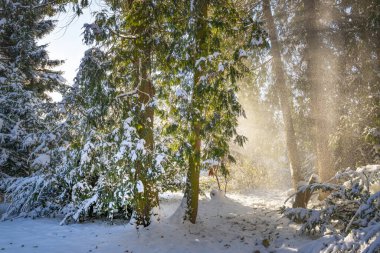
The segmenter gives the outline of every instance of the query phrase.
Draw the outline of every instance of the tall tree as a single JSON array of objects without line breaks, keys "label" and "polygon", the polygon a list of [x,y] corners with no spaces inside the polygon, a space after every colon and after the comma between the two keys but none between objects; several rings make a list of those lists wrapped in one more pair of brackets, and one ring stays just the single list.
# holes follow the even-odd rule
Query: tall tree
[{"label": "tall tree", "polygon": [[46,92],[58,91],[63,89],[63,79],[58,72],[52,70],[51,68],[59,65],[62,61],[50,60],[45,45],[38,45],[38,40],[54,29],[54,21],[48,18],[56,12],[51,6],[42,4],[38,1],[0,1],[0,55],[1,59],[0,80],[0,164],[3,172],[20,176],[30,175],[34,170],[30,169],[44,158],[47,166],[49,162],[48,155],[49,143],[54,142],[56,136],[50,132],[54,127],[54,121],[50,121],[54,106]]},{"label": "tall tree", "polygon": [[321,182],[325,182],[333,177],[335,173],[335,169],[332,150],[329,145],[329,135],[332,127],[331,123],[332,119],[328,117],[329,107],[328,97],[331,92],[326,85],[328,82],[322,82],[321,78],[323,75],[323,65],[322,54],[323,46],[321,41],[320,30],[318,24],[317,1],[313,0],[303,0],[304,9],[303,16],[305,20],[305,39],[306,45],[305,60],[307,64],[307,68],[305,74],[310,87],[310,93],[311,115],[314,127],[314,137],[313,135],[316,158],[316,165]]},{"label": "tall tree", "polygon": [[334,24],[336,28],[333,32],[333,45],[338,53],[339,65],[339,70],[338,74],[340,79],[338,93],[339,96],[337,102],[338,106],[339,118],[337,129],[333,136],[332,141],[335,151],[335,160],[339,168],[354,167],[378,162],[380,156],[377,146],[380,142],[379,136],[376,133],[380,127],[378,122],[379,114],[379,96],[380,78],[377,74],[380,70],[379,52],[380,44],[380,35],[378,27],[380,18],[379,10],[379,6],[376,1],[342,1],[340,4],[332,7],[334,11]]},{"label": "tall tree", "polygon": [[[192,1],[184,4],[185,7],[180,15],[187,18],[188,24],[176,23],[176,31],[170,34],[174,38],[171,47],[173,51],[168,59],[171,67],[170,71],[162,74],[163,79],[171,83],[171,89],[166,91],[169,110],[167,131],[172,135],[177,135],[177,141],[173,142],[174,159],[182,167],[186,167],[187,179],[185,187],[184,204],[184,219],[195,224],[198,210],[199,180],[200,171],[211,164],[224,166],[224,158],[230,158],[230,141],[235,140],[240,146],[244,143],[246,138],[237,134],[238,117],[244,113],[237,97],[237,93],[239,89],[237,82],[248,71],[245,60],[252,50],[262,46],[257,43],[262,35],[258,25],[243,8],[239,9],[239,4],[229,1]],[[230,13],[226,17],[225,13]]]},{"label": "tall tree", "polygon": [[[268,29],[269,38],[271,42],[272,68],[275,81],[275,86],[277,90],[277,95],[280,101],[280,105],[283,117],[285,129],[285,134],[288,156],[290,162],[293,188],[297,191],[299,184],[299,182],[303,180],[301,172],[301,163],[297,143],[295,131],[293,125],[292,112],[293,110],[292,95],[286,83],[285,73],[281,59],[281,49],[274,20],[271,9],[270,0],[263,0],[263,5],[264,17],[266,21]],[[305,207],[308,201],[307,199],[303,199],[307,196],[299,196],[294,203],[295,207]]]},{"label": "tall tree", "polygon": [[[104,11],[97,13],[95,23],[86,25],[85,40],[89,43],[95,42],[101,46],[96,51],[104,51],[109,58],[109,65],[99,66],[99,71],[105,74],[94,80],[88,70],[78,77],[79,85],[84,86],[89,84],[94,85],[95,90],[99,90],[99,94],[89,94],[93,99],[91,107],[99,103],[104,110],[99,112],[106,124],[100,125],[88,122],[97,134],[106,134],[112,141],[114,147],[106,151],[108,156],[112,156],[112,151],[117,153],[113,159],[108,158],[110,169],[128,178],[130,182],[123,187],[129,192],[128,203],[133,209],[137,225],[147,226],[151,223],[152,209],[158,205],[157,176],[157,169],[160,165],[156,163],[156,148],[154,136],[154,130],[155,90],[151,74],[153,70],[153,58],[159,48],[155,43],[154,38],[160,38],[154,31],[161,14],[161,5],[155,5],[150,1],[136,1],[118,2],[108,1],[112,12]],[[110,92],[101,91],[107,83]],[[117,179],[114,183],[114,187],[119,188],[120,183]],[[98,64],[100,59],[94,59]]]},{"label": "tall tree", "polygon": [[141,183],[144,188],[143,192],[138,191],[136,198],[136,219],[139,225],[147,226],[151,223],[152,208],[158,206],[158,193],[154,182],[148,173],[154,165],[154,150],[155,146],[154,139],[154,109],[155,89],[153,85],[153,81],[151,75],[152,71],[153,41],[153,25],[155,14],[152,6],[153,2],[147,1],[143,2],[132,1],[121,9],[126,20],[127,25],[131,24],[127,31],[136,38],[131,41],[135,52],[131,55],[133,63],[133,73],[134,87],[137,92],[137,103],[135,108],[137,120],[137,132],[140,139],[144,140],[144,144],[146,152],[146,157],[142,160],[138,160],[136,164],[136,181]]},{"label": "tall tree", "polygon": [[[237,81],[248,70],[244,61],[249,53],[259,47],[262,33],[257,23],[233,2],[227,0],[222,2],[216,1],[109,1],[109,9],[96,13],[94,23],[85,25],[84,40],[95,46],[86,52],[71,91],[64,96],[64,104],[68,113],[65,122],[69,127],[69,138],[60,151],[63,155],[62,164],[52,169],[50,175],[54,175],[49,185],[54,184],[54,194],[46,195],[48,187],[44,184],[37,195],[44,196],[44,200],[57,204],[49,212],[55,213],[61,211],[76,221],[92,214],[112,217],[116,214],[129,215],[132,208],[138,225],[150,225],[152,208],[158,204],[157,196],[158,190],[164,190],[176,183],[173,178],[177,172],[188,174],[185,190],[186,208],[182,218],[196,222],[200,171],[210,163],[222,165],[225,157],[231,158],[229,148],[232,139],[242,146],[246,138],[237,134],[238,117],[244,113],[237,97],[238,88]],[[16,201],[21,206],[33,202],[25,212],[32,211],[41,206],[41,202],[28,197],[27,201]],[[37,193],[31,184],[27,196]],[[158,110],[160,118],[154,118],[154,110]],[[15,199],[23,193],[15,191]]]},{"label": "tall tree", "polygon": [[202,97],[200,93],[202,92],[201,87],[201,82],[200,78],[202,74],[201,70],[196,65],[196,60],[207,54],[208,56],[208,44],[207,46],[208,38],[207,22],[208,14],[208,1],[193,1],[194,6],[190,6],[190,14],[194,21],[194,49],[191,63],[194,67],[193,82],[194,87],[191,101],[192,105],[191,105],[193,112],[191,124],[190,137],[191,153],[189,156],[189,166],[187,174],[187,179],[184,199],[185,198],[187,202],[187,210],[184,218],[195,224],[198,208],[199,186],[199,179],[201,167],[201,134],[200,132],[202,127],[201,120],[204,109],[200,100]]}]

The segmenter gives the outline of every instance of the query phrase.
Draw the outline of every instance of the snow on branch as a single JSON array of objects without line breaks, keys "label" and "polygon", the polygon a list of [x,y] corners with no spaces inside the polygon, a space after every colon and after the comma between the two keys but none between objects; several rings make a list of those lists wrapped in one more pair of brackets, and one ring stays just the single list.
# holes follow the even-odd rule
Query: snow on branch
[{"label": "snow on branch", "polygon": [[300,232],[318,234],[325,236],[332,233],[337,237],[336,241],[323,249],[322,252],[327,252],[331,253],[340,252],[373,252],[380,247],[380,192],[378,188],[380,177],[380,165],[368,165],[355,169],[349,168],[339,172],[330,181],[330,183],[316,183],[300,187],[299,192],[302,192],[308,189],[314,192],[326,191],[330,193],[323,203],[315,206],[309,209],[305,208],[291,208],[281,207],[281,213],[293,221],[301,224]]}]

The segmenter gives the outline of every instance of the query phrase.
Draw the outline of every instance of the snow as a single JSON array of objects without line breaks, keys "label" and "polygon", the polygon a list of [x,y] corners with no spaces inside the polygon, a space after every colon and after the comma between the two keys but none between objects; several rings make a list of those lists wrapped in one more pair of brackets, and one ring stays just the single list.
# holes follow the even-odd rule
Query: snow
[{"label": "snow", "polygon": [[166,193],[161,195],[160,219],[147,228],[140,228],[136,230],[135,226],[121,221],[106,222],[102,221],[97,221],[59,226],[59,219],[29,219],[21,218],[0,222],[0,250],[5,253],[35,253],[52,252],[59,253],[94,252],[98,253],[153,252],[161,253],[208,252],[212,253],[223,252],[262,252],[297,252],[318,252],[330,238],[324,238],[317,240],[296,234],[297,225],[289,224],[288,220],[280,216],[278,209],[286,198],[284,191],[275,191],[269,192],[257,190],[245,195],[237,194],[227,194],[226,198],[223,193],[217,194],[216,198],[208,199],[204,198],[200,201],[197,224],[184,223],[173,217],[182,200],[182,195],[178,193]]},{"label": "snow", "polygon": [[144,150],[145,140],[142,139],[138,140],[138,141],[136,145],[136,150]]},{"label": "snow", "polygon": [[[100,222],[84,224],[76,224],[68,226],[60,226],[58,220],[52,219],[41,219],[37,220],[25,219],[16,219],[16,220],[4,222],[0,225],[0,232],[2,236],[0,238],[0,249],[2,252],[27,253],[52,252],[57,253],[74,252],[100,252],[125,252],[121,249],[127,247],[127,242],[124,237],[126,230],[124,226],[111,226]],[[21,238],[18,236],[26,236]]]},{"label": "snow", "polygon": [[175,95],[178,97],[187,97],[188,95],[186,91],[179,87],[177,87],[175,91]]},{"label": "snow", "polygon": [[138,180],[136,184],[136,186],[138,193],[140,193],[144,192],[144,186],[142,182],[143,181]]},{"label": "snow", "polygon": [[223,201],[226,200],[225,194],[222,190],[218,190],[214,189],[210,192],[210,198],[213,200]]},{"label": "snow", "polygon": [[137,159],[137,155],[135,150],[131,150],[130,155],[129,156],[132,162],[133,162]]},{"label": "snow", "polygon": [[35,166],[40,165],[44,167],[45,167],[50,164],[50,156],[46,154],[39,154],[35,160],[33,162],[32,166]]},{"label": "snow", "polygon": [[2,213],[5,213],[8,207],[8,205],[4,203],[0,203],[0,215],[1,217]]},{"label": "snow", "polygon": [[247,52],[243,49],[240,49],[239,52],[239,57],[247,57],[248,56]]},{"label": "snow", "polygon": [[257,38],[259,39],[255,38],[254,37],[251,41],[251,45],[254,46],[258,46],[262,44],[263,44],[263,40],[262,37]]},{"label": "snow", "polygon": [[310,242],[308,243],[307,243],[298,249],[298,252],[300,253],[319,252],[325,248],[327,244],[328,245],[331,244],[335,240],[334,236],[326,236]]},{"label": "snow", "polygon": [[206,58],[204,57],[200,57],[200,58],[196,60],[195,65],[196,68],[200,63],[204,61],[205,62],[206,62]]},{"label": "snow", "polygon": [[164,159],[165,159],[165,155],[163,154],[158,154],[156,157],[156,163],[157,165],[161,164]]},{"label": "snow", "polygon": [[6,23],[8,21],[4,18],[1,18],[0,21],[0,25],[2,25]]},{"label": "snow", "polygon": [[224,67],[223,63],[219,63],[218,68],[218,72],[223,72],[224,71]]},{"label": "snow", "polygon": [[84,145],[83,152],[82,150],[81,155],[80,164],[82,165],[90,161],[90,159],[89,155],[92,149],[94,148],[92,143],[88,142]]},{"label": "snow", "polygon": [[[79,219],[81,212],[85,211],[86,209],[87,211],[90,206],[90,205],[96,202],[98,198],[98,196],[96,193],[95,195],[88,199],[84,201],[83,200],[83,204],[81,208],[79,208],[73,216],[73,219],[77,221]],[[65,222],[61,222],[62,225]]]},{"label": "snow", "polygon": [[220,165],[220,161],[213,159],[209,159],[202,161],[202,165],[209,166],[209,167],[213,166],[217,166]]}]

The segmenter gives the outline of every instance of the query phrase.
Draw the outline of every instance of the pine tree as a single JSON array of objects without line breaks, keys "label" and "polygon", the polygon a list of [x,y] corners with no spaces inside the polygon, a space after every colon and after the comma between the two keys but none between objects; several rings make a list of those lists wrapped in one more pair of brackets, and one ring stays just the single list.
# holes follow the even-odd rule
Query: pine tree
[{"label": "pine tree", "polygon": [[[158,108],[162,116],[159,120],[162,125],[168,123],[165,132],[172,142],[166,150],[167,158],[175,164],[188,166],[185,194],[187,213],[184,218],[195,223],[198,199],[200,169],[209,161],[213,160],[221,162],[223,157],[229,156],[229,142],[235,135],[237,143],[242,144],[245,138],[236,134],[237,118],[243,112],[235,94],[238,89],[236,81],[247,68],[241,63],[248,53],[244,50],[252,49],[251,42],[257,40],[257,25],[248,18],[241,18],[231,2],[225,2],[222,6],[212,3],[214,16],[207,22],[201,17],[209,12],[204,9],[198,14],[199,3],[204,8],[206,3],[164,2],[160,5],[147,2],[137,4],[133,2],[124,4],[116,3],[115,7],[120,8],[118,17],[107,17],[102,14],[98,15],[98,23],[89,27],[91,31],[89,39],[94,38],[103,45],[111,45],[110,56],[114,57],[112,70],[113,82],[121,82],[120,73],[127,73],[128,79],[122,84],[129,83],[129,90],[120,93],[117,97],[122,99],[133,116],[132,124],[137,130],[140,139],[144,139],[144,143],[149,144],[150,140],[144,137],[149,116],[139,113],[149,108],[149,104],[141,106],[145,94],[153,95],[148,74],[154,69],[158,74],[153,81],[158,91],[157,98]],[[135,184],[149,191],[149,184],[154,185],[158,183],[156,178],[149,183],[148,156],[140,157],[137,152],[137,165],[145,165],[138,170],[133,170]],[[135,194],[134,204],[137,217],[142,209],[143,225],[148,225],[148,214],[156,194],[148,194],[144,196],[138,190]],[[244,33],[245,40],[234,47],[233,39]],[[226,10],[231,13],[231,18],[225,18],[223,14]],[[189,23],[183,23],[183,17],[188,17]],[[167,114],[163,113],[164,109],[169,109]],[[177,9],[174,13],[172,3]],[[150,20],[148,27],[145,20]],[[202,140],[204,152],[201,151]],[[113,35],[107,38],[107,33]],[[215,26],[210,30],[209,25]],[[233,36],[226,36],[232,32]]]},{"label": "pine tree", "polygon": [[36,41],[54,29],[54,22],[46,18],[55,12],[48,5],[44,5],[40,1],[0,1],[0,48],[1,52],[0,87],[0,164],[2,171],[14,176],[24,176],[29,175],[34,171],[31,167],[47,166],[50,161],[50,156],[48,155],[49,145],[58,137],[49,132],[54,126],[54,122],[49,121],[54,111],[47,111],[47,107],[53,108],[47,92],[62,90],[63,86],[63,79],[58,72],[51,70],[52,67],[59,65],[61,61],[50,60],[45,45],[39,45]]},{"label": "pine tree", "polygon": [[122,5],[122,17],[127,26],[125,32],[136,38],[127,42],[133,49],[130,54],[133,69],[131,77],[133,81],[133,88],[136,92],[137,101],[133,100],[132,110],[135,112],[137,133],[139,139],[143,141],[146,153],[136,161],[136,167],[135,180],[143,190],[138,189],[135,198],[136,203],[135,206],[137,225],[147,226],[151,223],[152,209],[158,206],[158,194],[154,180],[150,174],[154,166],[154,154],[155,150],[154,131],[154,110],[155,90],[151,76],[152,70],[152,54],[154,54],[154,46],[153,35],[155,12],[153,8],[154,3],[148,1],[143,3],[133,2]]},{"label": "pine tree", "polygon": [[38,45],[38,40],[54,29],[54,22],[49,18],[57,11],[50,4],[39,1],[0,1],[0,54],[2,59],[0,73],[0,167],[2,172],[0,176],[0,190],[5,191],[8,198],[12,200],[11,205],[4,217],[9,215],[26,214],[34,210],[39,210],[32,215],[51,212],[56,208],[55,201],[56,185],[53,168],[59,165],[61,156],[59,151],[62,140],[61,123],[62,117],[60,104],[52,102],[47,92],[57,91],[64,92],[65,88],[64,81],[59,72],[53,71],[52,68],[59,65],[62,61],[50,60],[45,45]]}]

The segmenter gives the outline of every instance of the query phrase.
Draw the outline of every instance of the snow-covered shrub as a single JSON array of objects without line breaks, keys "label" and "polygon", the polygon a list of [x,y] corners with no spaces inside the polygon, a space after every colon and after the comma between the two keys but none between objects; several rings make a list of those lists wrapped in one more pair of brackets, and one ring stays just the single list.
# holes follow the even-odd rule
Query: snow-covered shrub
[{"label": "snow-covered shrub", "polygon": [[374,252],[375,249],[380,249],[380,192],[371,192],[371,186],[379,182],[380,178],[380,165],[369,165],[355,169],[349,168],[343,171],[337,173],[330,183],[316,183],[299,188],[301,192],[309,189],[314,192],[319,190],[331,192],[331,194],[320,204],[309,209],[301,208],[287,208],[283,207],[281,211],[283,215],[296,222],[301,223],[301,227],[300,231],[304,233],[315,233],[323,235],[331,233],[335,235],[336,239],[335,243],[325,248],[323,252]]},{"label": "snow-covered shrub", "polygon": [[65,151],[62,166],[58,167],[60,178],[58,179],[68,191],[66,200],[60,211],[64,216],[64,222],[70,220],[77,221],[90,216],[105,216],[112,219],[116,216],[130,218],[132,211],[136,210],[136,196],[146,191],[148,186],[143,184],[138,177],[143,164],[147,169],[147,179],[155,183],[154,187],[157,192],[168,188],[165,184],[170,181],[170,171],[165,169],[167,160],[165,148],[162,143],[158,127],[154,127],[154,138],[156,142],[153,151],[146,148],[144,139],[139,136],[138,128],[141,127],[138,117],[144,109],[136,105],[137,95],[132,88],[128,75],[121,86],[112,77],[112,61],[108,54],[96,47],[87,50],[83,59],[72,90],[64,97],[64,101],[68,115],[67,123],[70,127],[70,142]]},{"label": "snow-covered shrub", "polygon": [[[133,139],[133,129],[129,128],[128,119],[121,118],[117,113],[112,111],[111,104],[115,95],[114,86],[108,81],[106,72],[110,68],[110,63],[103,52],[96,48],[87,50],[83,59],[72,90],[64,98],[65,107],[68,114],[67,123],[70,127],[71,140],[65,151],[63,165],[58,168],[60,177],[59,181],[68,189],[66,200],[61,208],[64,215],[64,221],[71,219],[77,221],[87,216],[100,216],[104,215],[112,218],[114,214],[120,212],[125,214],[132,194],[133,183],[128,174],[129,165],[126,160],[134,158],[131,148],[135,151],[136,147]],[[112,105],[116,108],[121,105],[116,103]]]},{"label": "snow-covered shrub", "polygon": [[53,198],[53,196],[57,197],[56,181],[55,181],[54,177],[49,177],[45,175],[34,175],[29,177],[11,178],[7,178],[5,181],[5,189],[6,197],[5,201],[9,201],[10,204],[5,214],[0,218],[5,219],[15,215],[23,217],[24,216],[34,217],[43,215],[54,214],[59,208],[59,198]]}]

